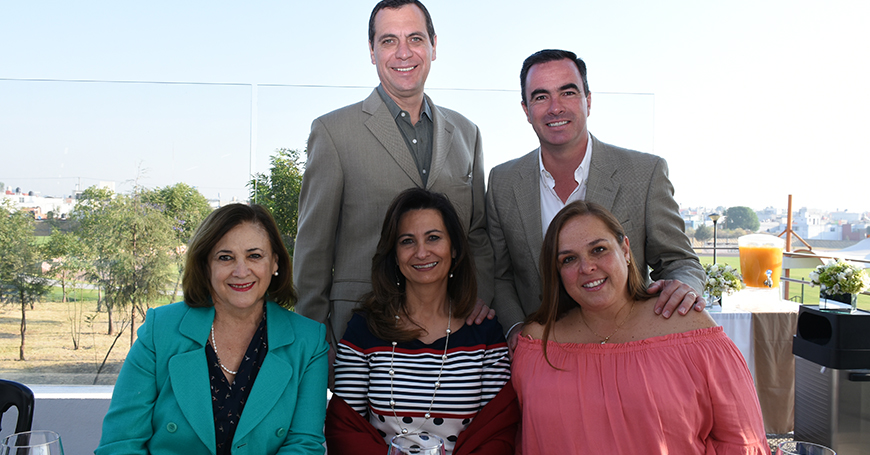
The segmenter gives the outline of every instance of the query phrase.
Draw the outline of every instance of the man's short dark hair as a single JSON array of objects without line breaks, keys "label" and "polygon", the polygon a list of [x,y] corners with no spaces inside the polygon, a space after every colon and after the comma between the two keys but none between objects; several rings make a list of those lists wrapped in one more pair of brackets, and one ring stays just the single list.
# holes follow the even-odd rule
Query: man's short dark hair
[{"label": "man's short dark hair", "polygon": [[584,61],[576,56],[573,52],[562,50],[546,49],[537,52],[528,57],[524,62],[520,74],[522,103],[526,106],[526,80],[528,72],[533,65],[552,61],[556,61],[565,59],[573,61],[576,65],[582,78],[584,92],[587,97],[590,93],[589,90],[586,65]]},{"label": "man's short dark hair", "polygon": [[375,18],[377,13],[381,10],[386,8],[393,9],[397,9],[403,6],[412,4],[417,6],[424,14],[426,22],[427,33],[431,42],[434,42],[435,33],[434,26],[430,14],[424,5],[418,0],[383,0],[376,4],[371,14],[369,22],[369,27],[368,31],[370,47],[373,47],[373,43],[375,36]]}]

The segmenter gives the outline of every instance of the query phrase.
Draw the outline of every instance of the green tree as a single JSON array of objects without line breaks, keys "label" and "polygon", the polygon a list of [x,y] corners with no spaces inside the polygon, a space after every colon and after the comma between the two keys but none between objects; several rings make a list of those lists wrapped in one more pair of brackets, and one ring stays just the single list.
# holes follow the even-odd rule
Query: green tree
[{"label": "green tree", "polygon": [[[130,324],[134,327],[136,313],[144,315],[144,310],[165,291],[170,278],[171,255],[175,252],[176,245],[170,220],[159,209],[143,200],[141,190],[136,190],[130,195],[114,195],[104,190],[88,188],[73,213],[73,217],[80,225],[80,237],[89,258],[88,278],[103,290],[105,304],[109,315],[109,334],[113,333],[113,309],[130,307]],[[131,330],[131,344],[134,335]]]},{"label": "green tree", "polygon": [[297,226],[299,196],[304,170],[304,157],[308,150],[294,150],[283,148],[276,150],[274,155],[270,157],[271,165],[269,174],[257,173],[248,183],[250,190],[250,198],[252,202],[263,205],[269,209],[275,219],[289,253],[293,255]]},{"label": "green tree", "polygon": [[702,243],[710,239],[712,239],[713,235],[713,229],[708,226],[702,225],[695,229],[694,238]]},{"label": "green tree", "polygon": [[212,209],[207,200],[198,190],[184,183],[179,183],[175,185],[148,191],[142,193],[142,200],[158,208],[166,216],[172,227],[172,233],[175,240],[175,247],[171,254],[177,273],[171,299],[175,300],[184,270],[185,254],[185,246],[201,222],[210,213]]},{"label": "green tree", "polygon": [[47,275],[55,279],[56,283],[60,285],[62,293],[62,303],[67,303],[68,317],[70,324],[70,332],[74,350],[79,349],[82,324],[82,303],[77,301],[69,302],[67,298],[70,285],[75,283],[74,279],[78,273],[84,269],[84,264],[82,256],[83,252],[80,242],[75,233],[71,232],[63,232],[57,229],[53,229],[48,241],[41,246],[43,253],[50,266]]},{"label": "green tree", "polygon": [[0,284],[13,301],[17,300],[21,306],[20,339],[19,360],[26,360],[25,353],[25,341],[27,321],[26,314],[28,305],[32,306],[37,299],[49,291],[48,280],[42,276],[42,258],[40,250],[34,239],[34,220],[30,215],[15,209],[11,204],[4,200],[0,205],[0,272]]},{"label": "green tree", "polygon": [[757,215],[751,208],[744,206],[729,207],[725,212],[726,222],[726,229],[744,229],[753,232],[757,231],[759,229],[760,225]]},{"label": "green tree", "polygon": [[184,183],[178,183],[174,185],[143,192],[140,196],[144,202],[149,203],[160,209],[164,215],[170,219],[175,237],[183,244],[187,243],[201,222],[212,210],[206,198],[196,189]]},{"label": "green tree", "polygon": [[48,241],[41,246],[44,257],[50,262],[50,269],[47,274],[51,277],[57,280],[61,287],[62,295],[62,303],[67,303],[67,287],[70,281],[81,268],[81,247],[74,233],[66,233],[56,229],[53,229]]}]

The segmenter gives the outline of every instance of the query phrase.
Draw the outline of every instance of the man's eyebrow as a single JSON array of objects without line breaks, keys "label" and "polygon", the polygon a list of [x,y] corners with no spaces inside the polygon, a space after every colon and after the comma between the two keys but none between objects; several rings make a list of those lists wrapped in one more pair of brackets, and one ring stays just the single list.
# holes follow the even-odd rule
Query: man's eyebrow
[{"label": "man's eyebrow", "polygon": [[380,34],[377,38],[378,43],[379,42],[386,38],[396,38],[398,37],[394,34],[390,33],[386,33],[381,35]]},{"label": "man's eyebrow", "polygon": [[[394,38],[398,39],[398,35],[391,33],[385,33],[377,37],[377,41],[381,41],[386,38]],[[428,38],[428,36],[425,32],[421,31],[416,31],[408,34],[407,37],[414,37],[418,36]]]},{"label": "man's eyebrow", "polygon": [[569,89],[573,89],[579,92],[580,91],[579,87],[575,84],[574,83],[571,83],[564,85],[559,88],[560,91],[568,90]]},{"label": "man's eyebrow", "polygon": [[541,94],[549,94],[549,92],[547,90],[543,89],[536,89],[532,91],[529,96],[530,99],[535,97],[536,95]]}]

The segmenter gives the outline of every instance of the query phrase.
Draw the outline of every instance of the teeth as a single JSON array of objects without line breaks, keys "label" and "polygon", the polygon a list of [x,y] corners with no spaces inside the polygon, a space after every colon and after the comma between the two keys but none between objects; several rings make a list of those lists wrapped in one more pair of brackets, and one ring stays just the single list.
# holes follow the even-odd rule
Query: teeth
[{"label": "teeth", "polygon": [[408,72],[417,67],[415,66],[407,68],[395,68],[396,71],[403,72]]},{"label": "teeth", "polygon": [[562,126],[568,123],[568,121],[559,121],[561,122],[548,123],[547,125],[551,127],[555,127]]},{"label": "teeth", "polygon": [[422,270],[429,269],[434,267],[439,263],[437,262],[432,262],[434,263],[419,265],[413,265],[412,267],[418,270]]},{"label": "teeth", "polygon": [[229,286],[235,289],[242,289],[247,288],[252,286],[252,283],[248,283],[244,284],[229,284]]},{"label": "teeth", "polygon": [[604,283],[605,279],[600,279],[593,282],[589,283],[583,285],[583,287],[588,288],[595,287],[603,283]]}]

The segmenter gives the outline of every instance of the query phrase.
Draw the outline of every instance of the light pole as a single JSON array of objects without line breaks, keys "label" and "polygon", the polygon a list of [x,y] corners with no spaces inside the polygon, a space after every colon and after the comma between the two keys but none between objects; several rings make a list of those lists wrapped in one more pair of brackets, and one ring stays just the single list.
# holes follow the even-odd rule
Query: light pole
[{"label": "light pole", "polygon": [[717,237],[717,223],[721,216],[717,213],[709,214],[709,218],[713,221],[714,225],[714,229],[713,242],[714,242],[713,249],[713,264],[716,265],[716,259]]}]

